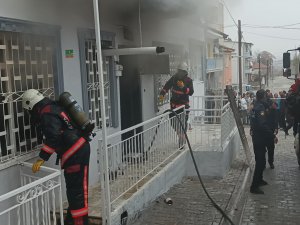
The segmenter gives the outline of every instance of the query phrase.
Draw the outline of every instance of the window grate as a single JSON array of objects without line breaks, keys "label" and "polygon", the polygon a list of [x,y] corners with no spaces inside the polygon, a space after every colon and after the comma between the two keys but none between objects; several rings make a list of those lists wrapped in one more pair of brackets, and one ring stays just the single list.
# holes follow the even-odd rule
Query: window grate
[{"label": "window grate", "polygon": [[[102,128],[101,107],[100,90],[99,75],[97,63],[97,48],[95,40],[85,40],[85,48],[87,79],[88,105],[89,109],[89,114],[90,118],[95,124],[97,128]],[[108,58],[103,58],[104,63],[103,64],[103,69],[104,91],[104,95],[106,110],[106,126],[112,126],[111,111],[110,85],[109,76],[110,71],[109,70],[109,62]]]},{"label": "window grate", "polygon": [[6,161],[14,157],[28,153],[38,148],[42,141],[37,131],[30,121],[29,115],[23,111],[22,106],[21,99],[23,92],[29,89],[37,89],[46,96],[54,99],[54,76],[53,61],[55,50],[55,38],[50,36],[20,33],[14,32],[0,31],[0,162]]}]

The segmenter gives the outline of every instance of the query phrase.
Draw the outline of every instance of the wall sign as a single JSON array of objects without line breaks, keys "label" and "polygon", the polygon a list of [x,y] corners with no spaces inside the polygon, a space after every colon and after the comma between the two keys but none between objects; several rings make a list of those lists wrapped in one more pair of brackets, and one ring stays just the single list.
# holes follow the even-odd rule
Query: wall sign
[{"label": "wall sign", "polygon": [[72,49],[67,49],[69,50],[65,50],[65,58],[74,58],[74,50]]}]

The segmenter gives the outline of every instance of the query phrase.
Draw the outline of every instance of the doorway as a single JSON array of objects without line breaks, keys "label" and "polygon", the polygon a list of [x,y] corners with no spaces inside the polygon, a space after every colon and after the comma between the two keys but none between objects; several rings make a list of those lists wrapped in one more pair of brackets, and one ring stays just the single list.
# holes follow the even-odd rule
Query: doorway
[{"label": "doorway", "polygon": [[[138,56],[134,55],[135,56],[120,56],[120,63],[123,67],[123,75],[120,79],[120,90],[121,112],[121,129],[123,130],[142,122],[141,85],[140,76],[138,68]],[[128,132],[122,135],[122,140],[128,139],[134,135],[134,131]],[[142,132],[143,128],[139,128],[137,133]]]}]

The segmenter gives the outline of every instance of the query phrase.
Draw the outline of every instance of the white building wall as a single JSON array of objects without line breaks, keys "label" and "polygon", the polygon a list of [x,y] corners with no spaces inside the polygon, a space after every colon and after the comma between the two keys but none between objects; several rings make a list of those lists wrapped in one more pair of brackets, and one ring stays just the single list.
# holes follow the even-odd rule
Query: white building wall
[{"label": "white building wall", "polygon": [[[1,2],[0,13],[1,17],[24,20],[25,21],[29,21],[61,26],[61,41],[63,65],[63,70],[65,90],[70,91],[80,104],[82,100],[81,83],[81,79],[79,57],[79,49],[77,35],[77,28],[84,27],[92,28],[94,23],[93,20],[92,1],[74,0],[68,0],[60,1],[56,0],[50,1],[28,0],[24,1],[12,0],[2,0]],[[68,59],[63,56],[66,49],[73,49],[75,54],[75,58]]]},{"label": "white building wall", "polygon": [[[62,1],[56,0],[49,1],[29,0],[24,1],[14,0],[1,0],[0,16],[5,18],[16,19],[27,21],[61,26],[61,48],[63,71],[64,90],[69,91],[74,96],[78,103],[82,105],[82,90],[79,48],[78,36],[77,32],[78,28],[85,28],[94,29],[94,21],[92,1],[78,0],[66,0]],[[96,149],[98,148],[98,141],[101,137],[101,131],[98,131],[96,137],[92,140],[91,145],[90,182],[91,185],[97,183],[99,179],[98,174]],[[65,58],[65,50],[69,49],[74,49],[74,58]],[[49,162],[46,163],[47,166],[54,167],[55,156],[52,156]],[[107,130],[109,134],[121,129],[120,128],[112,129]],[[118,31],[117,27],[114,31]]]},{"label": "white building wall", "polygon": [[[239,84],[239,73],[238,46],[238,42],[226,41],[224,43],[227,47],[235,49],[232,57],[232,84]],[[250,59],[247,57],[250,57],[251,46],[249,46],[249,50],[250,51],[246,52],[246,44],[244,43],[242,43],[242,71],[243,77],[242,75],[243,84],[247,84],[248,82],[248,78],[246,74],[247,70],[248,71],[250,70],[247,68],[243,68],[248,64]]]}]

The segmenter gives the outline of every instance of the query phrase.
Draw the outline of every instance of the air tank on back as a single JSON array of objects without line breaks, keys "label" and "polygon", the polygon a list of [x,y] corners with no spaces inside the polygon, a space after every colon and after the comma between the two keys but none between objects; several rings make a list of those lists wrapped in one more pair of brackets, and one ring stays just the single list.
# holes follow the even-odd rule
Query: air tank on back
[{"label": "air tank on back", "polygon": [[73,123],[86,134],[90,134],[93,130],[94,128],[94,124],[89,120],[88,116],[74,98],[69,92],[63,92],[59,97],[59,103],[67,112],[67,113],[71,118]]}]

